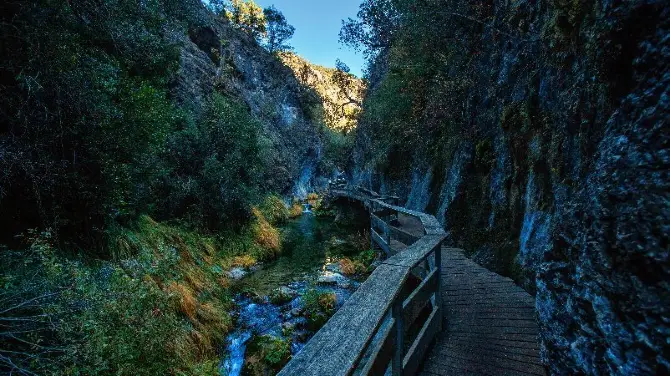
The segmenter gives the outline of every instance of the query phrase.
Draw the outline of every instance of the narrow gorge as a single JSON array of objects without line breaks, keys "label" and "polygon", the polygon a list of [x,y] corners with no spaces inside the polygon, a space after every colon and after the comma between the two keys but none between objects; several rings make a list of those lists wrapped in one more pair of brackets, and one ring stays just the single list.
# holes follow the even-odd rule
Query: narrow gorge
[{"label": "narrow gorge", "polygon": [[0,361],[0,375],[344,375],[357,374],[670,375],[670,19],[670,3],[662,0],[370,0],[298,2],[291,0],[8,0],[0,4]]}]

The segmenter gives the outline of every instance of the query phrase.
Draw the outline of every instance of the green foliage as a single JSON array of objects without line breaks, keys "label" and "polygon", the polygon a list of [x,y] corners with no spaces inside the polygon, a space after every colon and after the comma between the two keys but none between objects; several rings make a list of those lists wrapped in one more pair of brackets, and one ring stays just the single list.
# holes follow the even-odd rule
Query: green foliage
[{"label": "green foliage", "polygon": [[263,148],[259,141],[261,126],[250,114],[248,110],[231,98],[215,93],[210,100],[202,121],[198,123],[188,122],[185,128],[171,136],[168,145],[168,159],[173,167],[168,183],[166,199],[159,205],[161,217],[168,218],[185,218],[191,223],[204,225],[207,229],[219,229],[225,224],[237,223],[243,224],[249,216],[249,208],[259,197],[259,184],[266,168],[262,157]]},{"label": "green foliage", "polygon": [[119,0],[96,4],[82,0],[71,1],[41,0],[33,3],[4,2],[0,10],[3,16],[1,39],[3,56],[9,57],[2,66],[0,90],[5,114],[0,132],[0,146],[7,154],[0,161],[0,206],[6,215],[2,215],[3,239],[31,227],[52,227],[60,240],[77,242],[80,246],[101,251],[107,225],[147,208],[150,203],[147,198],[150,183],[161,173],[163,166],[157,160],[167,135],[178,126],[180,115],[167,98],[167,82],[179,59],[176,47],[165,41],[162,34],[167,15],[181,20],[180,4],[173,2],[148,2],[144,8],[130,2]]},{"label": "green foliage", "polygon": [[271,195],[266,197],[262,204],[261,204],[259,208],[262,213],[267,220],[272,224],[279,224],[284,223],[288,220],[290,215],[289,210],[283,200],[279,197],[275,195]]},{"label": "green foliage", "polygon": [[373,249],[370,249],[363,251],[357,256],[356,260],[365,265],[368,269],[372,263],[377,259],[377,252]]},{"label": "green foliage", "polygon": [[369,57],[390,45],[399,23],[399,14],[394,0],[367,0],[362,2],[356,20],[350,18],[343,22],[343,26],[340,34],[340,42],[353,48],[359,51],[363,50]]},{"label": "green foliage", "polygon": [[245,367],[248,373],[252,375],[266,375],[270,373],[275,374],[280,371],[283,366],[290,360],[291,354],[291,339],[283,339],[267,335],[254,337],[250,343],[248,349],[249,355],[246,361]]},{"label": "green foliage", "polygon": [[366,50],[370,59],[369,74],[379,78],[374,89],[366,98],[359,124],[364,124],[365,131],[359,130],[359,141],[363,143],[361,161],[364,167],[378,171],[393,179],[406,179],[416,157],[443,162],[452,154],[454,133],[467,138],[477,132],[471,124],[471,117],[462,98],[473,89],[473,80],[467,76],[454,76],[453,71],[467,71],[477,52],[474,47],[462,43],[461,33],[477,33],[482,23],[471,21],[489,18],[490,9],[480,2],[471,3],[448,0],[432,0],[421,2],[405,0],[369,0],[361,5],[357,20],[350,20],[344,24],[340,36],[341,42]]},{"label": "green foliage", "polygon": [[240,28],[246,31],[256,38],[259,38],[266,35],[267,31],[266,19],[262,8],[252,0],[232,0],[229,9],[225,12],[228,19]]},{"label": "green foliage", "polygon": [[[51,232],[28,232],[24,239],[30,246],[26,252],[0,251],[0,301],[7,310],[0,313],[0,320],[12,326],[3,325],[0,351],[21,351],[20,355],[9,358],[21,368],[40,374],[81,374],[149,375],[164,374],[208,375],[217,369],[220,345],[233,324],[229,313],[232,305],[227,279],[222,273],[243,257],[256,249],[252,230],[225,234],[218,238],[212,238],[186,229],[159,223],[143,215],[131,229],[117,229],[113,246],[118,254],[134,254],[132,258],[119,263],[101,262],[86,262],[61,256],[55,251]],[[284,357],[275,343],[264,356],[272,367],[279,365]],[[5,369],[6,362],[0,360],[0,371]],[[51,351],[41,351],[40,347],[47,348]]]},{"label": "green foliage", "polygon": [[304,315],[306,316],[308,323],[308,328],[313,331],[318,331],[328,320],[335,312],[336,297],[334,293],[326,292],[321,292],[315,289],[309,289],[302,297],[304,304]]},{"label": "green foliage", "polygon": [[263,10],[264,15],[266,22],[266,29],[265,46],[268,51],[272,53],[280,51],[288,51],[294,49],[289,45],[285,43],[292,38],[295,31],[293,26],[289,25],[284,15],[272,5],[270,7]]}]

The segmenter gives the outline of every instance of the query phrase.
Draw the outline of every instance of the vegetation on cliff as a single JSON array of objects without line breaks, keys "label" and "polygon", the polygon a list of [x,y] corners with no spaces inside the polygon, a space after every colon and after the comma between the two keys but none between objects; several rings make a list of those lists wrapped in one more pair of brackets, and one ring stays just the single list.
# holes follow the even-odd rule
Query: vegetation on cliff
[{"label": "vegetation on cliff", "polygon": [[[0,120],[0,314],[0,372],[11,371],[16,374],[213,374],[218,369],[220,345],[232,325],[228,270],[275,258],[282,249],[277,225],[289,218],[288,208],[273,192],[289,194],[286,181],[300,174],[282,153],[275,153],[281,146],[266,119],[250,107],[251,100],[238,91],[228,90],[223,81],[238,79],[241,72],[222,69],[219,77],[207,76],[209,82],[183,81],[192,61],[230,65],[214,32],[227,32],[233,42],[246,43],[245,37],[224,21],[215,21],[199,1],[116,1],[12,0],[0,4],[0,50],[4,58],[0,68],[1,115]],[[286,49],[286,21],[275,13],[268,20],[269,49]],[[281,68],[281,63],[251,40],[249,50]],[[184,89],[209,85],[213,88],[184,102]],[[320,120],[295,126],[295,131],[314,128],[310,134],[320,138]],[[198,48],[213,43],[220,47],[201,52]],[[268,72],[283,75],[288,69]]]},{"label": "vegetation on cliff", "polygon": [[[665,327],[657,298],[669,290],[657,281],[668,278],[667,249],[656,245],[669,217],[649,208],[652,202],[668,200],[656,194],[667,185],[665,169],[668,137],[658,130],[667,128],[667,59],[669,6],[663,1],[524,1],[375,0],[362,2],[358,18],[345,22],[341,35],[342,42],[364,51],[370,59],[368,74],[371,85],[363,106],[350,173],[354,183],[405,198],[406,207],[435,214],[449,232],[450,242],[493,271],[513,278],[531,292],[537,292],[545,360],[553,374],[648,374],[668,372],[668,363],[659,334]],[[660,142],[646,143],[653,133]],[[651,179],[650,168],[660,173]],[[642,181],[627,177],[646,176]],[[643,240],[637,231],[647,232]]]}]

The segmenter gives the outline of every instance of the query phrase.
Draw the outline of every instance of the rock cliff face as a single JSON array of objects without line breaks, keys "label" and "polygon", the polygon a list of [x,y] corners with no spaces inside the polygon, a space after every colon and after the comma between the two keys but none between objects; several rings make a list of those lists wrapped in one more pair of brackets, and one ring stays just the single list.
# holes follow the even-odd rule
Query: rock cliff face
[{"label": "rock cliff face", "polygon": [[[553,374],[666,374],[670,372],[669,343],[670,271],[668,239],[670,218],[669,167],[669,98],[670,4],[662,1],[494,1],[486,2],[486,21],[473,28],[474,21],[460,19],[443,31],[460,49],[445,45],[444,73],[428,83],[424,118],[419,137],[432,138],[438,129],[443,136],[440,158],[434,158],[423,148],[414,148],[408,156],[388,152],[389,168],[379,170],[369,152],[380,124],[361,123],[351,176],[355,183],[406,198],[405,206],[435,214],[448,230],[451,244],[464,248],[479,263],[502,274],[511,276],[537,296],[537,306],[543,331],[543,356]],[[370,89],[373,93],[388,76],[383,52],[372,67]]]},{"label": "rock cliff face", "polygon": [[297,78],[302,85],[314,89],[323,103],[325,124],[331,129],[340,132],[349,132],[357,127],[357,115],[360,111],[360,104],[365,91],[365,83],[353,75],[336,69],[315,65],[292,53],[282,53],[280,56],[283,62],[293,70]]},{"label": "rock cliff face", "polygon": [[228,21],[215,17],[200,4],[192,6],[199,22],[186,33],[179,31],[173,33],[174,41],[181,46],[180,69],[173,88],[173,94],[177,102],[197,114],[201,113],[208,97],[215,90],[239,99],[247,104],[252,114],[264,125],[264,133],[272,151],[271,156],[274,169],[269,187],[287,194],[304,195],[311,190],[317,179],[317,167],[322,156],[322,144],[320,130],[320,121],[313,108],[320,105],[315,94],[298,82],[293,72],[278,59],[258,45],[252,36],[232,26]]}]

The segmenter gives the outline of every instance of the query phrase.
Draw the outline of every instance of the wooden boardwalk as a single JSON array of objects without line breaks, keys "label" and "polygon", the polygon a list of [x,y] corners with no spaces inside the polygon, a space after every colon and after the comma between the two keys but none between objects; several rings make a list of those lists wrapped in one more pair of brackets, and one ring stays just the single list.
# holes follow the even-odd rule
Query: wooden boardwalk
[{"label": "wooden boardwalk", "polygon": [[439,334],[435,344],[424,361],[422,375],[545,375],[545,370],[540,361],[538,339],[538,327],[535,319],[534,298],[509,279],[489,271],[464,256],[461,250],[442,247],[442,275],[444,318],[443,331]]},{"label": "wooden boardwalk", "polygon": [[[492,272],[467,258],[461,249],[442,247],[442,272],[441,279],[443,295],[444,318],[443,329],[424,362],[422,375],[545,375],[546,373],[539,356],[538,326],[535,317],[535,302],[533,297],[509,279]],[[423,229],[420,221],[413,217],[400,215],[397,221],[398,228],[420,237]],[[401,252],[406,246],[394,240],[393,248]]]},{"label": "wooden boardwalk", "polygon": [[546,371],[540,360],[534,298],[507,278],[487,270],[466,257],[461,250],[442,246],[446,235],[442,227],[433,216],[387,203],[389,199],[397,202],[397,198],[383,196],[361,188],[338,188],[332,191],[335,196],[362,202],[371,213],[371,240],[387,254],[387,258],[306,346],[281,372],[279,376],[306,375],[322,376],[375,375],[409,376],[414,375],[545,375]]}]

